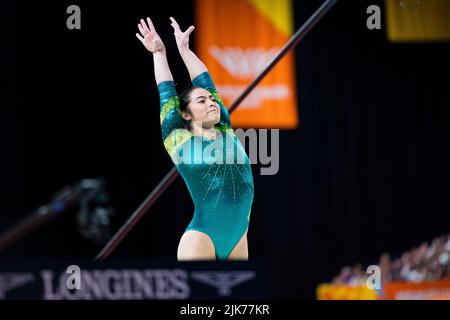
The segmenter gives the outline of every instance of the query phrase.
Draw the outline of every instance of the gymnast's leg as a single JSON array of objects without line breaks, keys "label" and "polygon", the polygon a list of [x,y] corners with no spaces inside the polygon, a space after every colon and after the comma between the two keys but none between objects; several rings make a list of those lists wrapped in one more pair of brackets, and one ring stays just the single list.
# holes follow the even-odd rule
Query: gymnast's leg
[{"label": "gymnast's leg", "polygon": [[177,257],[179,261],[200,260],[216,260],[215,249],[213,242],[209,236],[205,233],[194,230],[189,230],[184,233],[179,243]]},{"label": "gymnast's leg", "polygon": [[248,254],[248,249],[247,234],[248,228],[247,230],[243,235],[228,257],[227,260],[248,260],[249,255]]}]

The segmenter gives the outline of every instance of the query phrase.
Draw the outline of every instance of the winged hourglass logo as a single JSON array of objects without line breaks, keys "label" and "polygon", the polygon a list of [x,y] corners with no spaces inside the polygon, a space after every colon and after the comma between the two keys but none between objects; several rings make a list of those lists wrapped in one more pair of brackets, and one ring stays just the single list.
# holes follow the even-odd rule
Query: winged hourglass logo
[{"label": "winged hourglass logo", "polygon": [[244,282],[256,277],[256,273],[253,271],[221,271],[215,272],[213,271],[209,272],[192,272],[191,275],[192,278],[198,281],[212,286],[217,288],[219,296],[230,296],[232,292],[231,289],[236,286]]}]

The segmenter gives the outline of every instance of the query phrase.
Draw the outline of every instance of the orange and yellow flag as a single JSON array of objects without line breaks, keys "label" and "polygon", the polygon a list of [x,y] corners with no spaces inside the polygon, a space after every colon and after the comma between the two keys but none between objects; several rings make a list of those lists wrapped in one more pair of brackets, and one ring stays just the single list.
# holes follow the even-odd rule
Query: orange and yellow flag
[{"label": "orange and yellow flag", "polygon": [[[293,34],[293,23],[292,0],[195,0],[196,23],[196,51],[211,73],[218,91],[225,104],[229,106],[261,72],[276,55]],[[251,128],[273,128],[292,129],[298,126],[298,121],[294,55],[292,51],[284,57],[245,99],[231,117],[234,127]]]}]

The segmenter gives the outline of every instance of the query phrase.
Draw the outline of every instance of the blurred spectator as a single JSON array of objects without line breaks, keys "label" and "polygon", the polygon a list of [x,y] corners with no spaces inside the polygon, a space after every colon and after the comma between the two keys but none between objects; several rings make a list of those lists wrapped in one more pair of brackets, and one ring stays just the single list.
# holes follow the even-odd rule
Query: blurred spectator
[{"label": "blurred spectator", "polygon": [[[413,282],[416,283],[426,281],[436,281],[442,279],[450,279],[450,234],[438,237],[432,240],[430,244],[426,242],[421,243],[420,246],[403,253],[400,258],[392,260],[389,254],[385,252],[381,255],[378,264],[381,271],[381,283],[395,281]],[[366,283],[368,275],[360,263],[352,267],[346,266],[341,271],[333,280],[333,284],[361,285]]]}]

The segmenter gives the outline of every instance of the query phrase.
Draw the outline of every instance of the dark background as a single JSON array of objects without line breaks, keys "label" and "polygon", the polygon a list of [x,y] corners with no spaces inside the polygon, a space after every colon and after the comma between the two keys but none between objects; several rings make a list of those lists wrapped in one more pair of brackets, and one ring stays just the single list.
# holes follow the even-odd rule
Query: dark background
[{"label": "dark background", "polygon": [[[384,19],[381,30],[366,29],[366,7],[377,2],[384,12],[383,1],[340,1],[296,49],[298,102],[301,124],[298,130],[280,132],[280,170],[276,176],[259,176],[259,165],[254,166],[255,194],[249,238],[251,259],[261,259],[265,272],[269,298],[313,298],[316,285],[329,280],[346,264],[375,263],[382,252],[387,251],[394,255],[449,231],[450,158],[449,43],[393,44],[387,41]],[[176,81],[183,87],[189,85],[189,77],[175,46],[169,16],[175,16],[184,30],[194,22],[192,1],[63,2],[59,4],[36,2],[2,3],[2,74],[4,91],[0,111],[0,231],[6,228],[49,200],[52,194],[63,186],[87,178],[102,176],[106,179],[112,203],[116,211],[111,228],[116,231],[170,169],[172,164],[163,147],[160,131],[158,98],[153,72],[153,59],[135,37],[139,18],[150,15],[167,48],[169,62]],[[191,218],[194,206],[180,177],[158,201],[113,254],[117,258],[175,258],[179,239]],[[93,258],[101,248],[82,238],[77,231],[73,214],[68,214],[11,247],[2,257],[57,258]],[[322,2],[321,1],[294,1],[295,25],[298,29]],[[81,6],[81,30],[66,29],[66,9],[71,3]],[[195,49],[195,30],[191,42]]]}]

